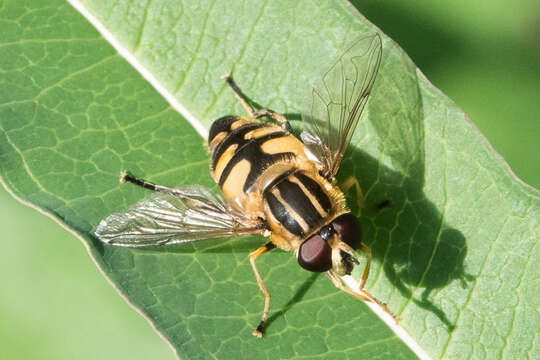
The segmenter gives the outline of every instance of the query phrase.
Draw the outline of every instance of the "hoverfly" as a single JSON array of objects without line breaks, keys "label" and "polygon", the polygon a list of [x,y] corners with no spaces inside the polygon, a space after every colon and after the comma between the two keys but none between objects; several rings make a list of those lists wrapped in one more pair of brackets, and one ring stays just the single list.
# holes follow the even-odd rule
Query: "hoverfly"
[{"label": "hoverfly", "polygon": [[[382,50],[380,35],[376,34],[354,42],[321,77],[320,82],[311,88],[306,100],[303,116],[304,129],[299,140],[293,135],[291,127],[285,116],[269,109],[254,110],[229,73],[224,78],[248,114],[247,118],[236,116],[224,116],[214,121],[209,132],[208,143],[211,154],[211,175],[222,190],[225,199],[198,185],[170,188],[139,179],[126,172],[122,173],[121,182],[129,182],[153,191],[153,194],[137,203],[125,212],[111,215],[98,224],[96,234],[100,240],[110,245],[134,247],[178,244],[213,238],[223,238],[259,234],[270,238],[268,243],[249,254],[251,266],[259,286],[265,297],[263,315],[253,334],[261,338],[268,313],[270,296],[255,265],[255,259],[276,247],[288,251],[294,251],[300,266],[309,271],[324,272],[336,287],[364,301],[377,303],[398,321],[391,311],[363,288],[369,274],[371,255],[370,249],[362,242],[360,223],[347,207],[343,192],[355,185],[359,202],[363,200],[357,180],[351,177],[339,188],[336,184],[336,174],[371,91],[380,65]],[[356,292],[344,286],[339,276],[351,274],[354,266],[359,264],[354,250],[366,253],[367,261],[359,288]],[[275,122],[260,122],[261,117]]]}]

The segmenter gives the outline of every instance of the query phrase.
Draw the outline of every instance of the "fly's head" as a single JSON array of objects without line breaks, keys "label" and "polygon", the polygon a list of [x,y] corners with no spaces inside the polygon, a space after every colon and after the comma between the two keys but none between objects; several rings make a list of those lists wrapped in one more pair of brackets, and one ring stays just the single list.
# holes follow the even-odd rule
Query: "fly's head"
[{"label": "fly's head", "polygon": [[339,216],[330,223],[322,227],[319,232],[312,235],[301,244],[298,251],[298,262],[304,269],[315,272],[323,272],[331,270],[338,275],[349,275],[352,271],[355,265],[360,264],[356,258],[354,250],[358,250],[362,245],[362,240],[360,223],[354,215],[348,213]]}]

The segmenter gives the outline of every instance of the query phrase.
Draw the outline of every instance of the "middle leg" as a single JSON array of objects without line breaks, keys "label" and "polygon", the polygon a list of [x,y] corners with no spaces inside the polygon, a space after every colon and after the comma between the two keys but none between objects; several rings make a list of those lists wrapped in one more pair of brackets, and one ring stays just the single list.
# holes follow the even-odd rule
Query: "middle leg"
[{"label": "middle leg", "polygon": [[359,208],[364,208],[365,206],[365,199],[362,191],[357,179],[353,176],[349,176],[340,186],[343,191],[344,192],[348,191],[350,188],[354,186],[356,191],[357,201]]},{"label": "middle leg", "polygon": [[270,295],[264,284],[255,264],[255,260],[260,256],[276,247],[272,242],[270,242],[255,251],[250,254],[250,262],[258,284],[265,297],[265,303],[262,317],[260,322],[256,329],[251,333],[255,336],[260,338],[263,336],[264,326],[267,319],[269,308],[270,299]]}]

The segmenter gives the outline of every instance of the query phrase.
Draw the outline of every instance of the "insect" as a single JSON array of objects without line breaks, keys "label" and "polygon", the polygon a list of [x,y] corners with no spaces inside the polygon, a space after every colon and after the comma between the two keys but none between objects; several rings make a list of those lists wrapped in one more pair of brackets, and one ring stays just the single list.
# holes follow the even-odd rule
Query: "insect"
[{"label": "insect", "polygon": [[[311,89],[306,99],[303,117],[304,130],[301,135],[302,142],[293,135],[291,127],[285,116],[269,109],[254,110],[229,73],[224,78],[248,114],[247,118],[236,116],[224,116],[214,121],[209,132],[208,142],[211,153],[211,175],[222,190],[225,199],[198,185],[170,188],[139,179],[126,172],[122,174],[121,180],[152,190],[153,194],[137,203],[125,212],[110,215],[97,226],[96,235],[104,242],[111,245],[133,247],[178,244],[213,238],[224,238],[259,234],[270,238],[268,243],[249,254],[250,262],[258,284],[265,297],[263,315],[252,335],[262,337],[269,309],[270,297],[254,262],[257,258],[275,248],[295,252],[300,267],[313,272],[324,272],[336,287],[364,301],[377,303],[398,321],[394,314],[382,303],[363,288],[370,271],[371,251],[362,241],[360,223],[347,207],[343,192],[355,185],[359,203],[364,202],[357,179],[350,177],[340,188],[336,184],[336,175],[357,124],[373,87],[381,59],[382,49],[380,36],[376,34],[356,41],[346,50]],[[356,292],[344,286],[339,276],[348,275],[358,263],[355,250],[365,253],[367,260],[359,287]]]}]

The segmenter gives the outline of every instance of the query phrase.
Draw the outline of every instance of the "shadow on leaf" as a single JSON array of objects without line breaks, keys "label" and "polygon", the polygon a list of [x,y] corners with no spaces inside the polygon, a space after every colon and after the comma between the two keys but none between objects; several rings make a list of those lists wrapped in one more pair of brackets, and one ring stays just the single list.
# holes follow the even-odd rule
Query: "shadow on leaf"
[{"label": "shadow on leaf", "polygon": [[[373,172],[379,176],[377,182],[370,184],[360,176],[359,181],[363,189],[369,189],[366,198],[367,207],[360,216],[364,229],[364,240],[372,248],[373,258],[381,263],[386,276],[405,298],[409,298],[419,306],[434,313],[450,330],[454,327],[442,310],[432,303],[430,296],[436,289],[444,287],[454,280],[465,281],[473,278],[465,273],[463,264],[467,251],[466,240],[459,230],[452,228],[444,222],[444,218],[433,203],[427,199],[421,191],[424,182],[419,178],[411,178],[383,166],[365,152],[354,149],[351,155],[354,162],[362,168],[377,169]],[[376,205],[388,199],[391,204],[378,210]],[[424,289],[418,299],[415,294],[418,289]],[[346,170],[340,178],[345,178]],[[358,170],[360,174],[364,174],[363,170]],[[408,195],[417,195],[412,198]]]},{"label": "shadow on leaf", "polygon": [[270,315],[266,322],[266,328],[268,328],[271,324],[274,321],[278,318],[285,315],[293,306],[302,300],[307,292],[312,286],[316,280],[321,274],[319,273],[312,273],[310,277],[304,281],[304,282],[298,289],[292,298],[284,305],[282,309]]}]

